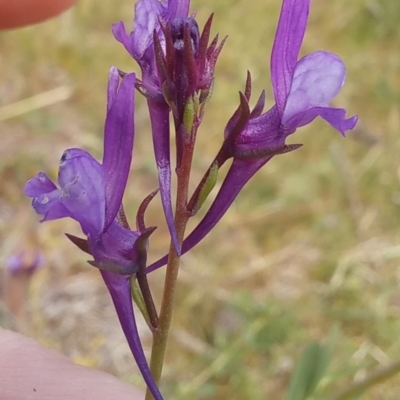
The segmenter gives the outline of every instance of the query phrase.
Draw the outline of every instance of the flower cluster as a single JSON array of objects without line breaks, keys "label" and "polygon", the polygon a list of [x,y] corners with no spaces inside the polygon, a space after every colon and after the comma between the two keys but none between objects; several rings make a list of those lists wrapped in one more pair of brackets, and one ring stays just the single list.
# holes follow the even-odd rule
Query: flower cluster
[{"label": "flower cluster", "polygon": [[8,272],[15,276],[19,276],[24,275],[31,276],[44,265],[44,258],[40,252],[35,252],[31,253],[24,251],[20,251],[12,254],[6,258],[5,263],[5,267]]},{"label": "flower cluster", "polygon": [[[344,64],[337,55],[323,51],[318,51],[297,60],[305,32],[309,13],[310,0],[284,0],[276,33],[270,61],[272,82],[275,104],[271,109],[263,113],[266,92],[261,93],[254,108],[250,110],[249,102],[251,94],[251,76],[248,74],[244,93],[240,93],[240,104],[225,128],[224,139],[220,149],[206,174],[189,203],[189,210],[194,214],[202,204],[201,193],[206,183],[214,180],[219,168],[229,159],[234,159],[214,201],[203,219],[183,242],[182,253],[187,252],[202,240],[212,229],[223,216],[244,186],[258,170],[264,166],[273,156],[295,150],[302,145],[285,145],[286,138],[299,128],[312,122],[319,115],[344,136],[346,131],[353,129],[358,121],[356,116],[346,119],[346,109],[329,107],[329,103],[339,92],[345,82],[346,72]],[[168,260],[167,255],[149,267],[149,272],[163,266]]]},{"label": "flower cluster", "polygon": [[170,125],[169,116],[171,110],[174,118],[176,135],[177,169],[181,165],[185,146],[194,145],[196,133],[204,112],[204,107],[210,97],[214,80],[214,68],[224,42],[217,45],[218,35],[209,44],[212,16],[208,20],[201,35],[196,21],[188,15],[190,2],[186,0],[163,1],[153,0],[139,0],[135,7],[134,30],[128,35],[122,22],[114,24],[113,31],[115,38],[121,43],[140,66],[143,75],[137,84],[137,88],[147,99],[151,123],[155,156],[158,170],[160,193],[166,219],[176,251],[181,252],[174,222],[171,195]]},{"label": "flower cluster", "polygon": [[[355,126],[358,117],[347,118],[345,109],[329,107],[329,103],[339,92],[345,82],[345,67],[339,56],[323,51],[318,51],[299,59],[299,53],[307,25],[310,0],[284,0],[281,11],[271,56],[271,76],[275,105],[264,112],[265,92],[262,92],[253,108],[249,105],[251,94],[251,77],[248,72],[244,93],[239,92],[239,105],[227,124],[218,150],[212,163],[190,199],[187,192],[192,158],[197,133],[214,85],[214,68],[225,41],[218,42],[218,35],[210,42],[212,15],[207,21],[201,33],[193,16],[189,16],[189,0],[139,0],[135,7],[134,30],[128,34],[122,22],[113,25],[113,34],[139,65],[141,70],[141,77],[112,68],[109,75],[107,112],[105,125],[103,161],[99,163],[87,152],[81,149],[67,149],[61,158],[57,187],[45,173],[41,172],[26,184],[25,194],[33,198],[32,206],[44,221],[69,217],[79,222],[86,239],[66,235],[74,244],[94,258],[90,263],[99,269],[111,295],[123,329],[136,361],[151,392],[155,399],[163,399],[154,381],[142,349],[135,322],[131,292],[137,278],[141,292],[134,300],[144,300],[144,314],[150,314],[151,328],[157,333],[158,320],[145,279],[146,274],[166,264],[173,253],[177,257],[191,249],[206,236],[223,216],[244,186],[256,172],[275,156],[295,150],[302,145],[286,144],[287,137],[319,116],[343,135]],[[122,200],[130,169],[135,131],[134,126],[135,89],[146,97],[151,125],[156,165],[158,170],[160,196],[174,251],[145,269],[149,237],[155,228],[145,228],[144,213],[155,192],[145,199],[138,212],[136,231],[130,228],[125,217]],[[218,179],[218,170],[229,159],[233,160],[228,172],[212,204],[204,217],[185,239],[184,232],[187,220],[196,214]],[[171,188],[170,117],[174,123],[178,184],[175,216],[173,210]]]}]

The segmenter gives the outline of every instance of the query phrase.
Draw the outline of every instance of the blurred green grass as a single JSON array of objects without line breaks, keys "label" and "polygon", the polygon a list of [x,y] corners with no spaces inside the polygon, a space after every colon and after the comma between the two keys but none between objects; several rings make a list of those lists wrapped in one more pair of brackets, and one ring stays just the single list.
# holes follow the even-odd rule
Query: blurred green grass
[{"label": "blurred green grass", "polygon": [[[300,150],[274,159],[251,181],[213,233],[182,260],[180,282],[164,380],[164,391],[173,399],[282,399],[295,361],[310,340],[325,340],[334,329],[337,335],[333,361],[315,399],[320,399],[376,367],[398,357],[400,353],[399,234],[400,177],[399,173],[400,121],[400,3],[392,0],[314,0],[302,53],[323,49],[340,54],[348,68],[347,83],[335,103],[360,117],[359,127],[345,140],[320,120],[298,131],[292,141],[306,144]],[[39,225],[21,191],[25,181],[41,169],[56,174],[59,158],[66,147],[83,147],[101,156],[107,74],[111,64],[128,71],[137,67],[111,35],[110,24],[122,19],[130,26],[134,1],[105,2],[82,0],[74,10],[44,24],[0,34],[0,108],[57,87],[66,86],[73,90],[72,98],[0,122],[0,261],[16,247],[28,243],[42,248],[49,266],[37,276],[30,296],[31,320],[28,325],[29,333],[46,344],[63,351],[77,361],[104,369],[136,384],[142,384],[117,326],[105,291],[95,271],[85,264],[86,256],[73,249],[62,233],[79,231],[70,220]],[[269,77],[269,57],[280,6],[279,0],[246,2],[242,0],[192,1],[201,25],[214,10],[214,32],[230,35],[217,65],[215,90],[200,133],[192,180],[197,182],[215,154],[226,122],[238,104],[238,90],[242,90],[247,68],[253,75],[255,95],[265,88],[269,104],[273,101]],[[132,173],[125,199],[127,212],[132,218],[141,199],[157,186],[145,103],[138,98],[136,145]],[[160,226],[151,245],[152,260],[166,251],[169,239],[159,204],[155,204],[148,215],[149,223]],[[398,399],[399,377],[372,389],[361,399]],[[160,300],[163,276],[162,270],[151,277],[156,299]],[[144,335],[146,346],[151,341]]]}]

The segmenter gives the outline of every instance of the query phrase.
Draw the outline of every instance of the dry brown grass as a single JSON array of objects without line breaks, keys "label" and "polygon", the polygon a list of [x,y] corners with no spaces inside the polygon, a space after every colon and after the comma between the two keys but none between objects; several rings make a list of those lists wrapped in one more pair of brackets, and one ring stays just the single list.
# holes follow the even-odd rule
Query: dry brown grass
[{"label": "dry brown grass", "polygon": [[[348,67],[348,80],[336,103],[361,116],[359,127],[344,140],[320,121],[300,130],[292,140],[306,144],[299,151],[273,159],[250,183],[209,238],[183,258],[173,328],[165,371],[164,390],[172,399],[281,399],[296,359],[307,342],[336,336],[334,357],[316,400],[378,366],[397,358],[400,350],[399,244],[400,202],[399,168],[400,88],[400,6],[393,0],[314,0],[303,52],[324,49],[340,54]],[[136,67],[110,33],[110,24],[121,19],[131,22],[133,1],[112,2],[82,0],[76,9],[57,19],[35,27],[0,34],[0,56],[0,262],[18,247],[39,248],[47,258],[46,267],[34,277],[28,298],[29,318],[23,322],[25,331],[47,345],[56,348],[81,363],[107,370],[140,386],[141,380],[119,329],[110,301],[97,272],[85,263],[86,258],[65,239],[63,232],[80,233],[73,222],[64,220],[40,225],[21,191],[26,180],[42,169],[55,175],[60,155],[66,147],[83,147],[100,156],[107,70],[112,64],[128,71]],[[229,38],[218,65],[216,87],[199,140],[193,175],[196,182],[213,158],[225,125],[237,104],[237,91],[242,89],[247,68],[254,78],[254,94],[266,88],[269,102],[272,98],[269,77],[269,56],[281,1],[217,1],[194,1],[201,22],[215,11],[214,29]],[[131,218],[142,198],[157,186],[146,107],[139,99],[135,156],[125,204]],[[152,260],[165,252],[169,240],[158,203],[153,205],[148,222],[160,226],[151,245]],[[363,399],[397,399],[400,378],[374,388]],[[53,97],[46,106],[31,97],[62,87],[72,93],[67,100]],[[150,277],[155,296],[160,301],[163,274],[161,270]],[[30,97],[30,108],[11,116],[4,111]],[[149,345],[149,337],[143,325],[144,344]]]}]

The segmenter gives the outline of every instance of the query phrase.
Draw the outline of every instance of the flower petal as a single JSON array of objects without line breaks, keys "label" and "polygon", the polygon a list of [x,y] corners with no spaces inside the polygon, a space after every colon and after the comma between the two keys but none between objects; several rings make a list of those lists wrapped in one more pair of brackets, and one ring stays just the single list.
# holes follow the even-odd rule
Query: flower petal
[{"label": "flower petal", "polygon": [[135,54],[134,59],[141,59],[148,48],[153,45],[153,33],[155,29],[158,34],[161,29],[159,23],[159,17],[162,17],[166,9],[167,2],[165,1],[161,2],[157,0],[139,0],[135,5],[134,29],[131,35],[133,53]]},{"label": "flower petal", "polygon": [[[190,1],[188,0],[170,0],[166,1],[150,0],[139,0],[135,5],[134,31],[131,33],[132,49],[136,59],[142,58],[147,49],[153,45],[153,33],[155,29],[158,35],[161,33],[161,28],[159,22],[160,17],[168,22],[177,17],[187,17],[189,9]],[[161,42],[164,43],[164,38],[160,37]]]},{"label": "flower petal", "polygon": [[29,180],[26,184],[24,190],[25,194],[29,197],[33,197],[32,202],[32,206],[39,215],[43,215],[42,221],[58,219],[70,216],[69,212],[61,202],[62,193],[44,172],[40,172],[37,176]]},{"label": "flower petal", "polygon": [[62,193],[59,189],[54,190],[54,191],[40,195],[36,197],[32,200],[32,205],[36,212],[40,215],[44,216],[41,222],[69,217],[71,213],[65,207],[62,202]]},{"label": "flower petal", "polygon": [[40,172],[37,176],[29,180],[26,184],[24,190],[25,195],[29,197],[36,197],[42,194],[48,193],[53,191],[57,189],[56,185],[52,182],[50,178],[44,172]]},{"label": "flower petal", "polygon": [[125,48],[132,57],[136,60],[140,57],[139,56],[135,51],[133,47],[131,37],[127,34],[124,23],[121,21],[112,25],[112,32],[115,38],[118,42],[122,43]]},{"label": "flower petal", "polygon": [[[115,95],[106,117],[104,139],[103,168],[106,202],[104,231],[106,231],[115,218],[121,205],[124,192],[129,174],[132,156],[134,137],[134,110],[135,88],[136,77],[134,73],[130,73],[123,78],[118,91]],[[114,85],[114,82],[110,82],[109,87]],[[115,78],[111,75],[112,80]]]},{"label": "flower petal", "polygon": [[155,400],[164,400],[153,378],[144,354],[136,324],[132,302],[131,293],[130,278],[124,276],[111,273],[107,271],[101,271],[102,276],[111,296],[123,331],[125,335],[134,358],[141,373],[147,385]]},{"label": "flower petal", "polygon": [[80,149],[70,149],[65,151],[61,159],[58,178],[61,189],[61,202],[69,212],[69,216],[80,223],[83,231],[87,235],[96,236],[100,235],[103,230],[105,218],[105,198],[104,183],[102,167],[90,154]]},{"label": "flower petal", "polygon": [[298,56],[305,32],[309,13],[310,0],[283,0],[282,8],[273,47],[271,57],[271,76],[275,99],[280,117],[282,115],[290,90]]},{"label": "flower petal", "polygon": [[318,116],[326,120],[331,126],[337,130],[344,136],[346,131],[353,129],[357,123],[358,117],[356,116],[346,119],[346,110],[344,109],[328,107],[314,107],[305,112],[302,112],[292,117],[290,124],[299,127],[309,124],[313,120]]},{"label": "flower petal", "polygon": [[153,143],[158,172],[159,183],[161,199],[166,220],[175,249],[179,255],[180,251],[180,248],[177,236],[172,208],[171,189],[171,178],[170,155],[170,138],[169,115],[169,108],[166,103],[159,103],[154,101],[148,100],[148,104],[151,122],[153,139]]},{"label": "flower petal", "polygon": [[153,43],[153,35],[155,31],[159,38],[162,47],[165,51],[165,40],[159,21],[160,18],[167,22],[177,17],[187,17],[190,2],[187,0],[166,0],[162,1],[154,0],[139,0],[135,5],[134,29],[128,36],[124,24],[121,22],[114,24],[112,30],[115,38],[122,43],[128,52],[138,63],[142,71],[142,79],[143,87],[150,93],[158,96],[161,92],[158,87],[157,75]]},{"label": "flower petal", "polygon": [[186,18],[187,17],[189,12],[190,0],[168,0],[168,6],[166,11],[165,12],[164,19],[167,21],[171,21],[173,18],[178,17]]},{"label": "flower petal", "polygon": [[118,92],[119,79],[119,75],[118,70],[116,67],[111,67],[110,71],[109,72],[108,84],[107,93],[107,112],[109,112]]},{"label": "flower petal", "polygon": [[295,115],[308,110],[313,107],[321,106],[324,107],[328,106],[331,101],[340,91],[345,81],[346,71],[344,64],[339,57],[331,53],[320,51],[306,56],[299,61],[296,66],[291,87],[282,118],[282,124],[294,128],[294,124],[290,120]]}]

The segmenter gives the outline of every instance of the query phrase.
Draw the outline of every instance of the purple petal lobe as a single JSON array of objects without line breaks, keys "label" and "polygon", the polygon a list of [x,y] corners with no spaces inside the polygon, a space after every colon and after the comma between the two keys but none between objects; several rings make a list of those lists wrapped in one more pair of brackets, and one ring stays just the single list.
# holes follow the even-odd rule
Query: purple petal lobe
[{"label": "purple petal lobe", "polygon": [[58,178],[61,189],[61,195],[60,199],[65,208],[69,211],[69,216],[80,223],[83,231],[86,235],[99,236],[103,230],[105,218],[105,198],[104,183],[102,167],[89,153],[79,149],[70,149],[65,151],[61,159]]},{"label": "purple petal lobe", "polygon": [[113,104],[116,97],[119,83],[119,76],[118,69],[115,67],[111,67],[109,74],[107,93],[107,112],[109,112],[112,105]]},{"label": "purple petal lobe", "polygon": [[128,35],[122,22],[113,25],[113,33],[116,39],[121,42],[129,53],[138,63],[142,71],[141,88],[147,97],[156,97],[163,98],[158,77],[154,49],[154,33],[159,40],[161,49],[165,54],[165,39],[160,24],[160,19],[168,23],[176,17],[187,17],[189,6],[189,0],[160,1],[156,0],[139,0],[135,6],[134,30]]},{"label": "purple petal lobe", "polygon": [[66,209],[61,200],[62,196],[62,192],[57,189],[54,191],[40,195],[36,197],[32,200],[32,205],[36,212],[40,215],[44,216],[41,222],[63,218],[70,216],[70,212]]},{"label": "purple petal lobe", "polygon": [[[109,110],[106,117],[104,139],[103,167],[106,203],[106,214],[104,228],[105,231],[114,220],[122,203],[122,199],[129,173],[131,164],[134,138],[134,103],[135,85],[136,79],[135,74],[131,73],[126,75],[123,79],[117,93],[113,95],[112,104],[109,104]],[[115,85],[114,76],[111,74],[111,81],[109,87]]]},{"label": "purple petal lobe", "polygon": [[143,377],[147,385],[155,400],[164,400],[153,378],[144,354],[136,324],[132,302],[130,282],[129,277],[124,276],[111,273],[107,271],[101,271],[102,276],[112,298],[122,328],[125,335],[134,358]]},{"label": "purple petal lobe", "polygon": [[358,117],[356,116],[346,119],[346,110],[337,108],[327,107],[313,107],[307,111],[298,114],[292,117],[291,125],[295,125],[296,127],[300,127],[308,124],[318,116],[326,120],[331,126],[337,130],[344,136],[346,131],[353,129],[357,123]]},{"label": "purple petal lobe", "polygon": [[24,189],[24,193],[29,197],[36,197],[42,194],[50,192],[58,188],[44,172],[40,172],[37,176],[29,180],[26,184]]},{"label": "purple petal lobe", "polygon": [[189,5],[190,1],[186,0],[170,0],[166,1],[150,0],[139,0],[135,6],[134,31],[131,33],[132,49],[131,55],[135,54],[134,58],[138,60],[143,57],[147,49],[153,46],[153,34],[154,30],[157,32],[163,45],[164,45],[164,38],[160,35],[161,29],[159,22],[159,18],[163,18],[167,23],[176,17],[187,17],[189,9]]},{"label": "purple petal lobe", "polygon": [[142,58],[147,49],[153,44],[153,33],[155,29],[159,33],[160,29],[158,17],[162,17],[165,11],[167,5],[166,1],[161,2],[157,0],[139,0],[135,5],[134,29],[131,35],[133,53],[137,56],[133,58],[139,59]]},{"label": "purple petal lobe", "polygon": [[283,0],[282,8],[271,56],[271,76],[275,99],[279,114],[281,116],[285,107],[286,101],[289,94],[300,48],[304,37],[309,12],[310,0]]},{"label": "purple petal lobe", "polygon": [[173,18],[178,17],[186,18],[187,17],[189,12],[190,0],[168,0],[168,6],[164,16],[165,21],[171,21]]},{"label": "purple petal lobe", "polygon": [[32,202],[32,206],[39,215],[43,215],[42,221],[58,219],[70,216],[69,212],[62,203],[62,193],[44,172],[40,172],[37,176],[28,181],[25,187],[25,194],[30,197],[33,197]]},{"label": "purple petal lobe", "polygon": [[345,81],[346,73],[345,66],[339,57],[331,53],[321,51],[310,54],[301,59],[297,64],[295,69],[291,88],[287,99],[286,106],[283,113],[282,120],[283,125],[294,125],[290,121],[293,116],[299,113],[309,110],[310,108],[319,106],[326,107],[331,101],[340,91]]},{"label": "purple petal lobe", "polygon": [[112,32],[115,38],[118,42],[122,43],[125,48],[132,57],[136,60],[140,57],[133,47],[131,38],[130,37],[127,33],[123,22],[121,21],[112,25]]}]

